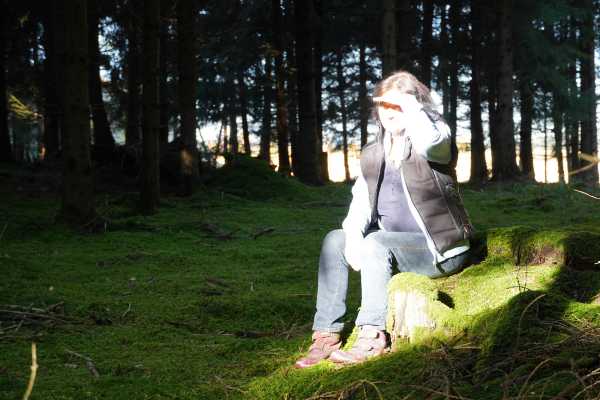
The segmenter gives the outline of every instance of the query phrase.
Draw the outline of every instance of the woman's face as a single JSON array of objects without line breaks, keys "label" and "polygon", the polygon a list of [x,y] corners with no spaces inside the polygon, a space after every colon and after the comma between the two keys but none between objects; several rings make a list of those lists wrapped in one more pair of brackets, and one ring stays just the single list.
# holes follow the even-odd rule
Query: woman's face
[{"label": "woman's face", "polygon": [[380,102],[377,106],[378,115],[382,125],[385,130],[394,133],[399,133],[406,127],[405,122],[406,118],[401,106],[392,103]]}]

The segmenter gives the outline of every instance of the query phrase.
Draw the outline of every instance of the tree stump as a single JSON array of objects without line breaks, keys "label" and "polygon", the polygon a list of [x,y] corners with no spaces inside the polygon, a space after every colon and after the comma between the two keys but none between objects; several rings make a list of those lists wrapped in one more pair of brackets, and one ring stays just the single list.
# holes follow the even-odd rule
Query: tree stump
[{"label": "tree stump", "polygon": [[398,342],[417,342],[427,338],[442,325],[441,320],[451,309],[438,299],[439,295],[437,288],[433,280],[427,277],[413,273],[399,273],[392,278],[388,285],[388,310],[386,324],[386,330],[390,333],[392,344],[392,350],[396,347]]}]

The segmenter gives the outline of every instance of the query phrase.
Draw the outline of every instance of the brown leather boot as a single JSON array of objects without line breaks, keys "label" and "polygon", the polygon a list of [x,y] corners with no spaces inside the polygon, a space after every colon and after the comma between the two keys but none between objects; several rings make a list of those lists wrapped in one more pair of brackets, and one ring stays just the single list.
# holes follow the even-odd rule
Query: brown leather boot
[{"label": "brown leather boot", "polygon": [[305,368],[310,367],[325,359],[327,359],[333,351],[338,350],[341,346],[340,333],[325,332],[315,331],[312,336],[313,342],[309,349],[308,354],[297,361],[293,366],[297,368]]},{"label": "brown leather boot", "polygon": [[361,329],[356,340],[351,349],[345,351],[341,350],[337,350],[332,353],[329,358],[332,361],[336,363],[347,364],[354,364],[362,362],[385,353],[387,349],[387,338],[385,332],[370,326],[364,326]]}]

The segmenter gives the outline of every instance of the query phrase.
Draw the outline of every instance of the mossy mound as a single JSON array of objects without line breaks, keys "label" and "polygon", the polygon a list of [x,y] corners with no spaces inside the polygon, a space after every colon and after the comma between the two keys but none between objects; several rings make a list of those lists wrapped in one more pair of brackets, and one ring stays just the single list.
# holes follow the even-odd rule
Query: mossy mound
[{"label": "mossy mound", "polygon": [[281,200],[290,200],[309,201],[315,198],[314,189],[303,184],[296,179],[284,176],[276,172],[266,161],[242,155],[238,155],[223,167],[216,170],[214,174],[206,183],[209,187],[220,191],[247,199],[260,201],[276,199]]}]

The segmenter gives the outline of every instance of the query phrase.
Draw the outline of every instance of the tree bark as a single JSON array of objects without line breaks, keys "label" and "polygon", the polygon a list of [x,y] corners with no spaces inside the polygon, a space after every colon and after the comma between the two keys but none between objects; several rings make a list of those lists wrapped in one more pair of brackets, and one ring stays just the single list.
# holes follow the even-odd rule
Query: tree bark
[{"label": "tree bark", "polygon": [[[577,60],[571,60],[567,67],[568,92],[571,105],[565,117],[567,144],[566,142],[568,157],[568,165],[569,173],[580,168],[579,154],[579,121],[572,111],[576,108],[572,105],[576,103],[579,96],[579,90],[577,84],[577,69],[576,71]],[[572,45],[576,45],[577,27],[575,17],[570,17],[569,26],[569,41]],[[578,174],[569,175],[569,183],[579,180]]]},{"label": "tree bark", "polygon": [[533,163],[532,144],[532,128],[534,100],[530,82],[528,81],[522,80],[520,84],[520,112],[521,116],[520,129],[520,152],[519,150],[520,163],[523,176],[531,180],[535,179]]},{"label": "tree bark", "polygon": [[229,136],[229,144],[230,150],[229,152],[232,158],[235,158],[239,152],[238,130],[237,123],[237,98],[235,88],[235,84],[231,76],[227,76],[225,82],[225,86],[228,94],[229,94],[227,103],[226,107],[228,115],[230,129]]},{"label": "tree bark", "polygon": [[411,0],[397,0],[396,7],[397,25],[396,23],[397,38],[396,42],[397,46],[397,55],[396,68],[401,70],[412,71],[411,52],[413,32],[411,30],[415,16],[411,9]]},{"label": "tree bark", "polygon": [[318,149],[315,85],[314,62],[312,48],[314,41],[312,22],[314,12],[311,1],[304,4],[295,1],[296,37],[296,50],[298,78],[299,123],[298,146],[298,154],[296,168],[298,178],[303,182],[309,184],[321,184],[320,162],[321,158],[319,157],[320,149]]},{"label": "tree bark", "polygon": [[421,63],[420,61],[421,80],[425,85],[429,87],[431,83],[431,70],[432,64],[433,42],[432,34],[433,26],[433,20],[434,4],[433,0],[423,0],[423,21],[422,42]]},{"label": "tree bark", "polygon": [[291,43],[287,52],[288,73],[287,78],[287,92],[289,97],[288,108],[288,124],[290,140],[291,160],[291,169],[295,176],[296,174],[296,168],[295,166],[297,157],[298,115],[297,92],[297,86],[296,73],[293,68],[296,64],[293,47],[293,43]]},{"label": "tree bark", "polygon": [[444,119],[449,120],[450,100],[450,93],[448,79],[449,72],[448,57],[449,40],[448,33],[448,17],[446,7],[442,7],[442,11],[440,19],[440,34],[439,43],[440,49],[438,58],[439,58],[438,78],[439,86],[442,92],[443,113]]},{"label": "tree bark", "polygon": [[259,158],[265,160],[270,164],[271,160],[270,149],[271,145],[272,121],[272,112],[271,108],[272,102],[272,60],[268,53],[265,57],[265,67],[263,81],[263,103],[262,128],[260,145]]},{"label": "tree bark", "polygon": [[323,145],[323,125],[324,121],[322,99],[323,75],[323,64],[322,37],[323,33],[322,10],[322,0],[313,0],[315,7],[312,15],[313,19],[314,33],[314,46],[315,80],[316,113],[317,129],[317,156],[319,160],[321,176],[321,181],[325,182],[329,181],[329,177],[327,165],[327,153],[322,151]]},{"label": "tree bark", "polygon": [[240,111],[242,122],[243,145],[245,154],[251,157],[251,150],[249,133],[248,118],[247,119],[248,113],[247,97],[246,93],[245,72],[241,67],[238,71],[238,75],[237,77],[239,90],[240,106]]},{"label": "tree bark", "polygon": [[555,89],[553,93],[552,111],[553,127],[555,143],[554,150],[554,156],[556,157],[558,166],[558,178],[560,183],[565,183],[564,172],[562,150],[562,142],[563,116],[562,112],[563,108],[563,102],[560,95]]},{"label": "tree bark", "polygon": [[44,34],[42,38],[45,56],[44,65],[44,136],[43,140],[44,150],[44,159],[53,158],[57,156],[59,151],[59,140],[62,122],[62,118],[59,89],[57,83],[63,81],[59,77],[59,58],[57,52],[57,42],[58,38],[57,30],[61,28],[57,26],[58,18],[56,0],[51,0],[46,3],[45,11],[43,17]]},{"label": "tree bark", "polygon": [[[168,66],[168,57],[169,29],[170,24],[163,22],[160,27],[160,44],[159,67],[160,71],[159,78],[159,90],[161,94],[160,99],[160,125],[159,142],[162,148],[163,147],[168,144],[169,136],[169,126],[170,112],[167,79],[169,75]],[[170,11],[172,4],[171,0],[161,0],[161,17],[162,21],[171,19]]]},{"label": "tree bark", "polygon": [[368,138],[369,101],[367,95],[367,73],[366,50],[366,46],[364,40],[361,40],[359,51],[359,104],[360,122],[359,120],[360,128],[360,137],[361,149],[367,144]]},{"label": "tree bark", "polygon": [[196,13],[194,0],[177,0],[178,64],[178,72],[179,76],[178,87],[179,106],[181,122],[181,135],[183,146],[180,153],[180,170],[183,186],[183,195],[189,196],[193,193],[194,187],[193,182],[199,177],[197,144],[196,135],[196,88],[197,84],[196,69],[196,51],[194,43],[196,37],[194,28],[195,24],[194,17]]},{"label": "tree bark", "polygon": [[91,222],[95,216],[92,167],[90,153],[90,129],[88,81],[88,65],[89,59],[88,48],[86,0],[65,0],[56,6],[64,8],[65,48],[66,53],[64,70],[65,126],[63,147],[64,151],[64,163],[61,206],[60,217],[70,225],[80,226]]},{"label": "tree bark", "polygon": [[283,46],[281,38],[282,34],[281,13],[281,7],[280,0],[272,0],[273,33],[275,56],[276,108],[276,116],[278,147],[278,172],[283,175],[290,176],[290,165],[288,147],[288,128],[287,111],[284,85],[285,81],[283,63]]},{"label": "tree bark", "polygon": [[498,76],[498,95],[497,128],[499,150],[498,154],[499,158],[492,172],[494,181],[503,181],[515,179],[519,174],[518,168],[516,164],[516,159],[513,120],[513,86],[512,82],[513,68],[512,35],[512,16],[513,4],[512,0],[500,0],[498,32],[499,43],[498,50],[499,55]]},{"label": "tree bark", "polygon": [[350,175],[348,159],[348,142],[347,119],[348,120],[345,93],[346,85],[343,70],[343,54],[342,50],[338,48],[337,53],[337,58],[336,67],[338,86],[338,93],[340,105],[340,110],[342,121],[342,143],[345,177],[346,182],[350,182]]},{"label": "tree bark", "polygon": [[396,44],[396,19],[395,0],[383,0],[382,35],[382,75],[384,79],[397,69],[396,61],[397,63]]},{"label": "tree bark", "polygon": [[8,10],[8,0],[3,0],[2,3],[4,11],[0,17],[2,19],[0,29],[1,29],[0,34],[0,161],[5,162],[12,161],[12,151],[8,128],[8,109],[7,96],[6,55],[6,51],[8,42],[7,37],[8,31],[6,10]]},{"label": "tree bark", "polygon": [[450,166],[455,176],[456,163],[457,165],[458,151],[456,142],[457,128],[457,113],[458,107],[459,85],[458,77],[459,75],[459,67],[458,54],[460,50],[459,36],[460,12],[461,1],[457,0],[452,0],[449,19],[451,34],[451,50],[449,60],[449,69],[448,69],[450,81],[449,92],[450,97],[449,104],[450,108],[448,114],[448,121],[451,133],[451,155]]},{"label": "tree bark", "polygon": [[471,36],[471,70],[470,93],[470,103],[471,107],[470,114],[471,140],[470,165],[470,180],[472,183],[479,184],[487,181],[488,177],[485,155],[484,133],[483,132],[480,84],[481,86],[481,67],[482,61],[480,55],[482,27],[481,20],[481,10],[478,0],[471,0],[472,29]]},{"label": "tree bark", "polygon": [[[594,13],[594,5],[592,0],[579,0],[584,15],[582,23],[581,39],[581,48],[582,56],[580,61],[581,65],[581,93],[584,106],[584,115],[581,126],[581,152],[585,155],[594,157],[598,157],[597,140],[597,132],[595,80],[595,58],[594,54],[595,46]],[[597,163],[595,165],[581,172],[580,175],[581,180],[587,185],[594,186],[598,185],[599,177]],[[593,163],[585,159],[581,159],[581,167],[591,166]]]},{"label": "tree bark", "polygon": [[94,152],[100,162],[104,162],[108,160],[113,152],[115,147],[115,143],[108,120],[104,104],[102,90],[102,84],[100,76],[100,53],[98,37],[99,35],[99,0],[88,0],[88,35],[89,55],[90,59],[89,64],[89,90],[93,124]]},{"label": "tree bark", "polygon": [[160,120],[159,85],[159,61],[160,17],[160,0],[144,0],[143,52],[145,59],[143,71],[143,93],[142,97],[143,117],[142,126],[143,136],[143,156],[142,179],[140,204],[142,213],[147,215],[153,214],[158,206],[160,197],[159,166],[159,142]]},{"label": "tree bark", "polygon": [[140,25],[138,21],[141,14],[142,8],[140,4],[140,0],[129,0],[127,4],[128,6],[128,17],[126,21],[125,27],[128,44],[128,49],[126,57],[127,83],[127,108],[125,138],[126,145],[133,145],[140,143],[140,73],[141,71],[139,63],[140,52],[139,49]]}]

